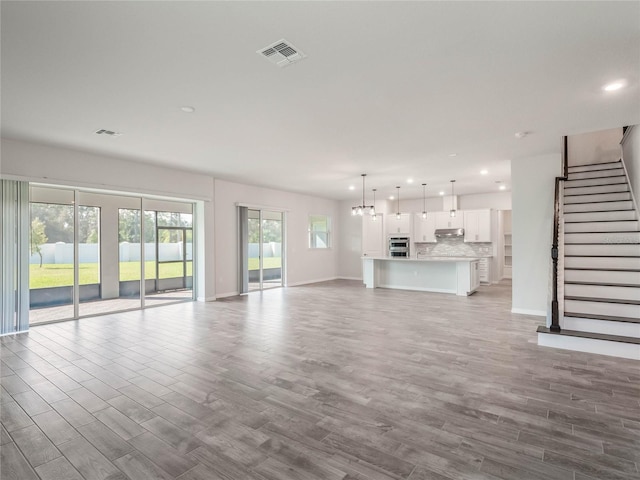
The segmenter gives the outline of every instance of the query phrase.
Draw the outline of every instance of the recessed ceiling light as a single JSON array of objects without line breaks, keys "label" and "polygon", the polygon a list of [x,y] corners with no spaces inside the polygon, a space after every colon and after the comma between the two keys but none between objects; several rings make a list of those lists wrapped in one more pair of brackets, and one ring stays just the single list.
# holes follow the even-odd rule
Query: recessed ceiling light
[{"label": "recessed ceiling light", "polygon": [[623,80],[620,80],[607,84],[602,87],[603,90],[609,92],[618,90],[623,88],[626,84],[627,83]]},{"label": "recessed ceiling light", "polygon": [[408,184],[411,184],[415,181],[411,178],[408,178],[407,181]]},{"label": "recessed ceiling light", "polygon": [[351,185],[347,188],[349,188],[349,190],[355,190],[355,186],[353,185]]},{"label": "recessed ceiling light", "polygon": [[506,186],[504,185],[500,185],[499,188],[501,190],[505,190],[506,188]]},{"label": "recessed ceiling light", "polygon": [[481,176],[482,175],[486,175],[488,174],[488,170],[484,169],[480,171]]},{"label": "recessed ceiling light", "polygon": [[521,132],[517,132],[514,134],[516,138],[521,139],[526,137],[529,133],[530,132],[523,131],[519,131]]},{"label": "recessed ceiling light", "polygon": [[457,155],[457,153],[451,153],[447,156],[452,157],[456,157]]},{"label": "recessed ceiling light", "polygon": [[440,191],[439,194],[440,195],[442,196],[446,193],[444,191]]},{"label": "recessed ceiling light", "polygon": [[192,106],[182,106],[181,105],[180,110],[186,113],[193,113],[195,112],[195,108]]},{"label": "recessed ceiling light", "polygon": [[389,195],[389,200],[393,200],[394,198],[394,197],[392,194],[390,197]]}]

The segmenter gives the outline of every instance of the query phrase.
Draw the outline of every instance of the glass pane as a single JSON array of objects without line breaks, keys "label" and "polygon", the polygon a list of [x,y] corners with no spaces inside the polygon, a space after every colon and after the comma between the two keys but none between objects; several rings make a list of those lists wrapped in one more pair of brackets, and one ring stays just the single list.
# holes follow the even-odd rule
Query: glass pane
[{"label": "glass pane", "polygon": [[[154,280],[157,274],[156,267],[156,216],[157,212],[153,211],[145,211],[145,251],[145,280]],[[146,288],[147,293],[154,289],[155,282],[144,282],[147,283]]]},{"label": "glass pane", "polygon": [[30,203],[30,272],[29,276],[30,300],[30,325],[48,321],[65,319],[73,317],[74,252],[73,244],[74,240],[74,213],[72,205],[41,203]]},{"label": "glass pane", "polygon": [[[191,299],[193,294],[192,289],[192,254],[191,245],[192,233],[191,229],[180,227],[167,227],[157,226],[157,277],[153,288],[147,287],[146,305],[152,305],[171,302],[182,299]],[[157,212],[158,223],[172,221],[176,223],[182,222],[181,218],[185,215],[171,212]]]},{"label": "glass pane", "polygon": [[103,312],[104,308],[98,301],[102,299],[101,288],[100,259],[100,207],[78,206],[78,228],[79,282],[79,316]]},{"label": "glass pane", "polygon": [[119,287],[118,296],[119,300],[117,309],[134,308],[141,307],[140,294],[141,264],[141,217],[139,209],[119,209],[119,223],[118,227],[119,253],[119,266],[118,273]]},{"label": "glass pane", "polygon": [[249,291],[259,290],[261,288],[260,283],[260,221],[259,223],[260,213],[258,210],[248,210],[248,287]]},{"label": "glass pane", "polygon": [[264,212],[262,224],[263,258],[263,289],[268,288],[278,287],[282,285],[282,212]]}]

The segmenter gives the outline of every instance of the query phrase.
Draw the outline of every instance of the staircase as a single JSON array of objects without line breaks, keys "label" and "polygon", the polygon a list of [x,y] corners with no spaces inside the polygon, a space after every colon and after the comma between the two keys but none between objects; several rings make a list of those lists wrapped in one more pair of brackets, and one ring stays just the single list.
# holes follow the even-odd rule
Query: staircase
[{"label": "staircase", "polygon": [[551,332],[545,327],[538,328],[539,344],[640,360],[640,229],[638,213],[635,209],[625,172],[621,161],[607,163],[573,166],[568,167],[568,178],[564,183],[563,233],[564,255],[564,313],[561,319],[562,332]]}]

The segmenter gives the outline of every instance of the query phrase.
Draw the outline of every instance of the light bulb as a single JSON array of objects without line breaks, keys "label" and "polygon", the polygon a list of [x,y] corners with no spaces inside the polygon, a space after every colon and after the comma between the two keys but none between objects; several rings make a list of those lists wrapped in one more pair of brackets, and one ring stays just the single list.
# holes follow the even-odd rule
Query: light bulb
[{"label": "light bulb", "polygon": [[452,209],[451,211],[450,209],[450,217],[455,217],[456,215],[456,210]]},{"label": "light bulb", "polygon": [[372,215],[372,220],[375,221],[377,220],[377,215],[375,214]]},{"label": "light bulb", "polygon": [[352,216],[355,216],[357,214],[357,210],[356,207],[352,207]]},{"label": "light bulb", "polygon": [[357,212],[357,214],[361,216],[363,215],[363,211],[362,207],[358,207]]},{"label": "light bulb", "polygon": [[369,212],[371,216],[375,217],[376,216],[375,207],[372,206],[370,209],[370,212]]},{"label": "light bulb", "polygon": [[396,214],[396,219],[399,220],[401,219],[401,214],[399,213]]},{"label": "light bulb", "polygon": [[427,219],[427,212],[425,211],[422,212],[422,217],[423,219]]}]

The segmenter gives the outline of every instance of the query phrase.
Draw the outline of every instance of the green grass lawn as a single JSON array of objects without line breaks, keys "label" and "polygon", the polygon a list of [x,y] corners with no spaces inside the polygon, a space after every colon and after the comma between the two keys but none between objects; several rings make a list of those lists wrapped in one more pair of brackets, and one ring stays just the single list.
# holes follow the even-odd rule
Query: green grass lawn
[{"label": "green grass lawn", "polygon": [[[72,286],[74,274],[72,264],[44,264],[41,266],[31,264],[29,276],[30,289],[63,286]],[[99,267],[97,263],[84,263],[79,265],[79,285],[100,283],[99,272]],[[140,262],[120,262],[120,281],[135,280],[140,280]],[[168,278],[183,277],[182,263],[160,264],[160,278]],[[156,269],[155,261],[146,261],[145,266],[145,279],[155,279]],[[192,262],[187,262],[187,275],[192,276]]]},{"label": "green grass lawn", "polygon": [[[30,289],[63,286],[72,286],[74,274],[72,264],[43,264],[41,268],[38,264],[32,265],[30,267],[30,275],[29,279]],[[99,272],[99,267],[97,263],[84,263],[79,265],[79,285],[100,283]],[[120,262],[120,281],[135,280],[140,280],[140,262]],[[170,278],[183,277],[182,263],[160,264],[160,278]],[[280,257],[264,257],[264,268],[280,268],[282,264]],[[145,266],[145,279],[155,279],[156,267],[155,261],[146,261]],[[249,270],[258,270],[259,266],[258,258],[249,258]],[[187,262],[187,275],[192,276],[192,262]]]}]

